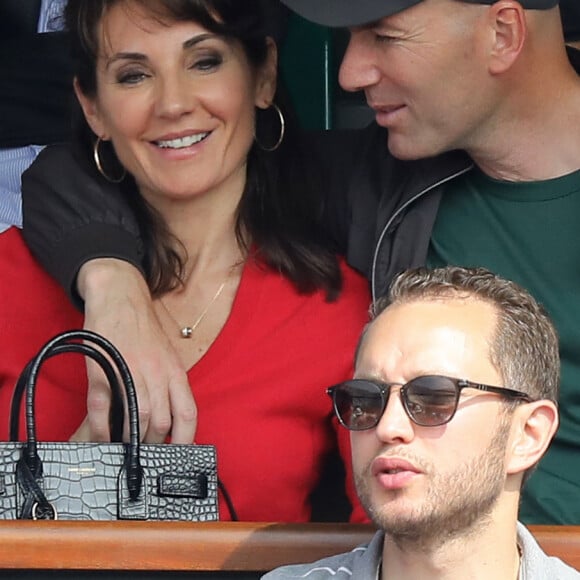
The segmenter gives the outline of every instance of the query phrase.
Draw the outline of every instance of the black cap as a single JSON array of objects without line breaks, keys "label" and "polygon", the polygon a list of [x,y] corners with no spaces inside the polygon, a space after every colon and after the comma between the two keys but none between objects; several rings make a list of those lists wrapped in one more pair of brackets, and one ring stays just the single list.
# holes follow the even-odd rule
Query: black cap
[{"label": "black cap", "polygon": [[[325,26],[336,27],[342,27],[355,26],[376,21],[416,5],[423,0],[280,0],[287,6],[295,12],[309,20]],[[518,0],[524,9],[550,9],[558,4],[558,0]],[[493,4],[498,0],[462,0],[465,2],[481,4]]]}]

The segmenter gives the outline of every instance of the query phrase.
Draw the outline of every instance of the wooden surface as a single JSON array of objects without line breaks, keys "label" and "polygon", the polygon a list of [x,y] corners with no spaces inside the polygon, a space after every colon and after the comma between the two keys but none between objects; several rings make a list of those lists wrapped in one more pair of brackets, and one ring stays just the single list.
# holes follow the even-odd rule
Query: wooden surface
[{"label": "wooden surface", "polygon": [[[1,521],[0,526],[0,569],[142,570],[251,571],[269,570],[282,564],[313,561],[324,556],[346,551],[370,538],[374,532],[370,526],[339,524],[200,523],[168,522],[57,522]],[[580,570],[580,527],[552,526],[536,526],[530,528],[546,552],[561,558]]]}]

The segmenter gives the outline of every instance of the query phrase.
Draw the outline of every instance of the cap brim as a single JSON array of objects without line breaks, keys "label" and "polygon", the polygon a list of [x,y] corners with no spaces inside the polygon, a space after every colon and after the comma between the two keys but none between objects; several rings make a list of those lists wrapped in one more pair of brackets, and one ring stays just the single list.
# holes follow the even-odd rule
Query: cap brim
[{"label": "cap brim", "polygon": [[306,19],[321,25],[332,27],[345,27],[356,26],[376,21],[406,9],[422,1],[422,0],[377,0],[280,0],[290,9]]}]

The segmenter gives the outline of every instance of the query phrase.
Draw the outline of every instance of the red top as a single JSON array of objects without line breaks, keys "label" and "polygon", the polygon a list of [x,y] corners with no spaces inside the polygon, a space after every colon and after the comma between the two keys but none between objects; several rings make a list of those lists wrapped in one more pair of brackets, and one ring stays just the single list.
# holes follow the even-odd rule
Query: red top
[{"label": "red top", "polygon": [[[369,298],[367,280],[343,265],[344,289],[338,301],[326,303],[322,291],[310,296],[299,295],[287,280],[270,270],[249,262],[245,267],[229,319],[208,352],[188,372],[199,414],[196,442],[213,444],[217,447],[219,477],[229,493],[240,521],[306,522],[310,519],[309,495],[318,481],[322,457],[339,442],[342,456],[350,467],[349,432],[336,424],[325,388],[352,376],[352,362],[357,341],[367,317]],[[24,366],[48,339],[62,331],[83,326],[83,316],[70,303],[63,290],[43,270],[28,251],[19,230],[13,228],[0,235],[0,310],[0,439],[7,439],[11,395],[17,378]],[[84,358],[78,355],[65,354],[51,359],[43,365],[37,386],[36,411],[39,440],[66,441],[85,417],[87,384]],[[367,521],[362,509],[357,502],[351,521]],[[220,520],[231,519],[226,505],[220,498]],[[348,494],[352,502],[356,500],[348,466]],[[22,414],[20,434],[24,438],[24,420]]]}]

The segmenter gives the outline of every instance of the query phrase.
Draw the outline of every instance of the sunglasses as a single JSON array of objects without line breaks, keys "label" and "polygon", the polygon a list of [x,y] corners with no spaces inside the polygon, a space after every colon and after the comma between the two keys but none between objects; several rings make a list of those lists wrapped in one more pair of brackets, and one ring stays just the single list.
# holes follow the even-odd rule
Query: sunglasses
[{"label": "sunglasses", "polygon": [[[402,385],[400,394],[403,406],[409,418],[417,425],[429,427],[441,426],[449,422],[456,413],[461,392],[465,387],[498,394],[509,399],[531,402],[532,398],[522,392],[506,388],[493,386],[437,375],[417,377]],[[385,383],[364,379],[353,379],[328,388],[327,392],[332,398],[335,413],[341,424],[349,430],[356,431],[372,429],[379,423],[387,405],[391,387],[401,383]]]}]

